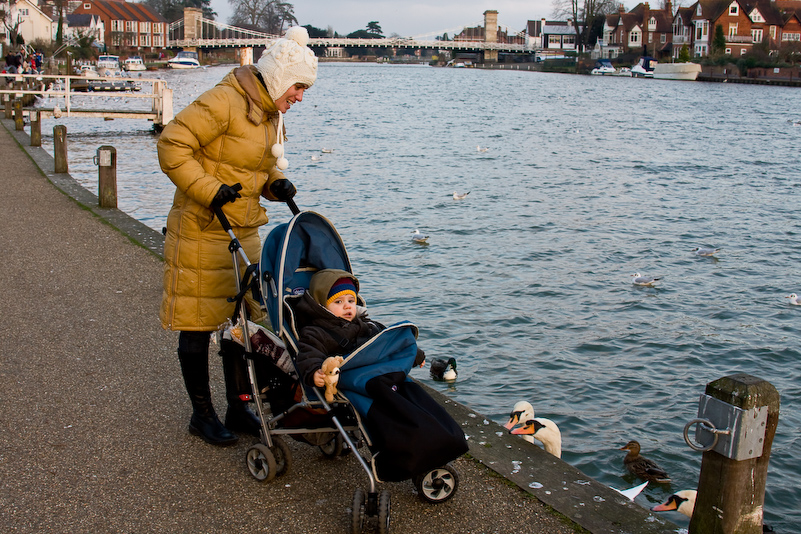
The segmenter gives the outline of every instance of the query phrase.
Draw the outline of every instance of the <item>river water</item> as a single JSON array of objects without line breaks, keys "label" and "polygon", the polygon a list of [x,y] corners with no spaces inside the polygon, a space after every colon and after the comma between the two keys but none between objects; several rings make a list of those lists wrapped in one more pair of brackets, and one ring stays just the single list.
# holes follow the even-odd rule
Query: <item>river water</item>
[{"label": "river water", "polygon": [[[431,381],[424,369],[412,374],[499,423],[518,400],[530,400],[539,416],[553,419],[562,429],[564,459],[599,481],[621,489],[639,483],[625,474],[620,447],[632,438],[672,476],[672,485],[651,485],[636,502],[650,507],[677,490],[696,487],[701,457],[683,442],[683,425],[696,416],[698,399],[709,381],[742,371],[770,381],[781,393],[782,407],[769,470],[764,518],[779,532],[801,532],[799,427],[801,422],[800,306],[791,306],[786,296],[801,291],[800,199],[801,91],[791,88],[411,66],[321,63],[318,82],[287,115],[289,176],[298,187],[298,206],[325,214],[341,232],[373,315],[384,323],[408,318],[420,326],[420,343],[430,358],[454,356],[458,362],[459,379],[451,386]],[[120,208],[158,230],[164,225],[174,186],[159,170],[150,125],[145,121],[60,120],[68,129],[71,173],[96,193],[97,171],[91,160],[100,144],[117,148]],[[219,81],[231,67],[214,67],[202,70],[154,73],[174,88],[176,111]],[[654,288],[632,286],[630,275],[635,272],[662,278]],[[268,229],[290,217],[285,206],[272,204]],[[695,257],[690,250],[698,246],[723,247],[715,258]],[[43,122],[44,147],[52,152],[52,119]],[[416,228],[429,236],[428,245],[413,244],[410,233]],[[686,527],[684,517],[672,512],[668,519]],[[471,192],[465,200],[452,200],[453,191]]]}]

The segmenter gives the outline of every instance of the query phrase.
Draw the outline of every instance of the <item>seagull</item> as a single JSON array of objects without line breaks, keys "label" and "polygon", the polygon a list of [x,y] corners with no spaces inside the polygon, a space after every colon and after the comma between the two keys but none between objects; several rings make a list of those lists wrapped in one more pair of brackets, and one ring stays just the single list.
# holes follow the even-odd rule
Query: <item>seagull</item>
[{"label": "seagull", "polygon": [[424,235],[420,233],[418,229],[415,229],[412,233],[412,238],[413,242],[420,244],[428,244],[427,241],[429,237],[428,235]]},{"label": "seagull", "polygon": [[647,481],[639,485],[625,490],[620,490],[616,488],[610,486],[610,488],[633,501],[645,488],[649,482]]},{"label": "seagull", "polygon": [[660,278],[656,278],[643,276],[638,272],[632,275],[632,282],[634,285],[645,286],[651,286],[657,281],[662,279]]},{"label": "seagull", "polygon": [[466,198],[470,193],[470,191],[469,191],[465,193],[461,194],[454,190],[453,195],[453,199],[456,200],[461,200]]},{"label": "seagull", "polygon": [[713,255],[721,250],[720,248],[702,247],[696,247],[691,250],[697,255],[708,257]]},{"label": "seagull", "polygon": [[333,149],[327,148],[322,148],[322,153],[332,153],[333,151]]},{"label": "seagull", "polygon": [[789,303],[792,305],[801,305],[801,303],[797,294],[793,293],[788,296],[784,297],[790,299]]},{"label": "seagull", "polygon": [[489,147],[482,147],[479,145],[478,144],[476,148],[477,152],[485,152],[489,150]]},{"label": "seagull", "polygon": [[320,161],[322,159],[318,156],[314,155],[311,156],[311,161],[316,162]]}]

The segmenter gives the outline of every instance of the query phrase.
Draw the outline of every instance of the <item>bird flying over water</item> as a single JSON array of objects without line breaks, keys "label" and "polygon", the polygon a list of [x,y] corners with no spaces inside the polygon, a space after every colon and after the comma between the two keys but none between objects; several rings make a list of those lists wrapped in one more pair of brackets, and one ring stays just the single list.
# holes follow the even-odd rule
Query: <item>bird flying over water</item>
[{"label": "bird flying over water", "polygon": [[453,193],[453,199],[456,200],[461,200],[466,198],[470,193],[470,191],[463,193],[459,193],[455,190]]},{"label": "bird flying over water", "polygon": [[661,280],[661,278],[658,278],[643,276],[638,272],[632,275],[632,282],[634,285],[645,286],[651,286],[657,281]]}]

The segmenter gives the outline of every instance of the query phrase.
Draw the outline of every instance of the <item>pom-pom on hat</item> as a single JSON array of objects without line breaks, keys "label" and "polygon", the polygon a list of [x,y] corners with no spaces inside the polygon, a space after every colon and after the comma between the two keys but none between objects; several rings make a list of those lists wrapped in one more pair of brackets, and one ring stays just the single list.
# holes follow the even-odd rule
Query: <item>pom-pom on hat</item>
[{"label": "pom-pom on hat", "polygon": [[344,277],[337,280],[332,286],[327,295],[326,306],[330,304],[337,299],[348,294],[352,294],[355,299],[357,291],[352,278],[348,277]]},{"label": "pom-pom on hat", "polygon": [[261,74],[268,92],[273,100],[277,100],[292,86],[298,83],[311,87],[316,82],[318,59],[307,45],[309,38],[307,30],[299,25],[288,29],[284,37],[276,41],[264,51],[257,64],[257,68]]}]

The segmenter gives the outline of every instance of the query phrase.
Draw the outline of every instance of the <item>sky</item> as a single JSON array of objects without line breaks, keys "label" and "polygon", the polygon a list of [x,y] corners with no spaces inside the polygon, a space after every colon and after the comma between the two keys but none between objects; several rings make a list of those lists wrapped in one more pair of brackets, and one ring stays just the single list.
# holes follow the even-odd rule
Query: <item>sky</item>
[{"label": "sky", "polygon": [[[552,0],[440,0],[425,2],[417,0],[290,0],[300,25],[310,25],[323,29],[332,28],[341,35],[366,28],[368,22],[377,21],[386,37],[395,34],[405,37],[432,37],[447,32],[451,37],[463,27],[483,25],[483,13],[487,10],[497,10],[499,24],[517,31],[524,30],[528,20],[550,19],[553,11]],[[232,11],[228,0],[212,0],[211,5],[218,15],[217,20],[226,23]]]}]

